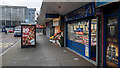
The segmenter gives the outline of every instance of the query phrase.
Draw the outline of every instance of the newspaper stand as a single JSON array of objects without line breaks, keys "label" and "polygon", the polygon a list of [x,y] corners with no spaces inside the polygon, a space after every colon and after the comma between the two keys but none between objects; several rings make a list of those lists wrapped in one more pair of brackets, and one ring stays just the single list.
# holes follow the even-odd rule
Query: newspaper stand
[{"label": "newspaper stand", "polygon": [[36,47],[36,24],[32,23],[22,23],[21,26],[21,35],[22,33],[21,40],[21,48],[27,48],[32,47]]}]

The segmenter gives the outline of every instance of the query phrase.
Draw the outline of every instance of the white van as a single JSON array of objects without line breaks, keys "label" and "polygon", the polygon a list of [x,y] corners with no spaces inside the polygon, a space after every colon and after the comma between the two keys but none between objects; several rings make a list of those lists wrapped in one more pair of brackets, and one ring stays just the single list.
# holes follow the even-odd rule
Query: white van
[{"label": "white van", "polygon": [[17,36],[21,36],[21,26],[17,26],[15,27],[14,36],[16,37]]}]

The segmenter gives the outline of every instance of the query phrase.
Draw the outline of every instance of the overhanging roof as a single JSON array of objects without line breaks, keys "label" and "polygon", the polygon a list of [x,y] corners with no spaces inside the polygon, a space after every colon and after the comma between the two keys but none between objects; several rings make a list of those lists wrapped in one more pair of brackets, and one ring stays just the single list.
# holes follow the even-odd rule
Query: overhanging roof
[{"label": "overhanging roof", "polygon": [[82,6],[88,4],[88,2],[43,2],[40,10],[41,10],[40,13],[38,20],[38,24],[42,24],[41,25],[46,23],[47,22],[51,20],[46,19],[45,16],[46,13],[55,14],[64,15]]}]

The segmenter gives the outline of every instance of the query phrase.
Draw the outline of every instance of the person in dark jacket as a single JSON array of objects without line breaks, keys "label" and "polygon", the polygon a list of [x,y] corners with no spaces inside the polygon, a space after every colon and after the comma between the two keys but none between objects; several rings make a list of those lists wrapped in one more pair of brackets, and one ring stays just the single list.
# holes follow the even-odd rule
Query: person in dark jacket
[{"label": "person in dark jacket", "polygon": [[5,28],[5,34],[7,34],[7,30]]}]

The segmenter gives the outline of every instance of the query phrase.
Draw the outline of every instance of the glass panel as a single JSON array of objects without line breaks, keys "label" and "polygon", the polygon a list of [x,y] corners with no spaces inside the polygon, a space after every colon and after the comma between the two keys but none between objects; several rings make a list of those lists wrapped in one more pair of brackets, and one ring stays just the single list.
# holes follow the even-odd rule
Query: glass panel
[{"label": "glass panel", "polygon": [[91,22],[91,59],[95,61],[96,61],[96,47],[97,41],[96,43],[97,37],[97,19],[92,19]]},{"label": "glass panel", "polygon": [[68,36],[69,40],[71,40],[85,45],[89,45],[89,37],[88,39],[89,35],[89,21],[79,21],[75,22],[71,24],[72,23],[68,24]]}]

